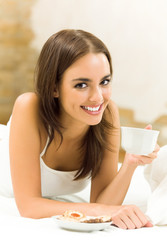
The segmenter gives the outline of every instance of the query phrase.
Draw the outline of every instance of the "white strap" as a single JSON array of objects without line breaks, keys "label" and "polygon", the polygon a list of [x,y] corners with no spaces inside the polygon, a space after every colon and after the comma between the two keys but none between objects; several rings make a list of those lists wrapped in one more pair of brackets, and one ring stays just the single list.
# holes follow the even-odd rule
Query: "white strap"
[{"label": "white strap", "polygon": [[40,155],[41,158],[43,155],[44,155],[48,145],[49,141],[49,137],[48,136],[46,143],[46,144],[43,150]]}]

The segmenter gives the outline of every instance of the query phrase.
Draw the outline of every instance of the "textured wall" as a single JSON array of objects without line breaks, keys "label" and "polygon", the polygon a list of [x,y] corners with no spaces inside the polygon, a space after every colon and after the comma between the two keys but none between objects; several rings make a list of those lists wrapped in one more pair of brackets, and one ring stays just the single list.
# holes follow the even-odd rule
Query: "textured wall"
[{"label": "textured wall", "polygon": [[6,123],[11,113],[14,101],[19,94],[33,89],[33,73],[37,55],[36,51],[31,46],[31,42],[34,37],[30,22],[31,8],[35,0],[0,0],[0,123]]}]

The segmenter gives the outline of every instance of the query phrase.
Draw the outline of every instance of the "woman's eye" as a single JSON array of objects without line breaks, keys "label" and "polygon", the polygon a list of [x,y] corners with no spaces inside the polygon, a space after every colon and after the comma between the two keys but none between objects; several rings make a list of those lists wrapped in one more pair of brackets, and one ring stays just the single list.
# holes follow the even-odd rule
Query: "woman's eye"
[{"label": "woman's eye", "polygon": [[101,85],[107,85],[112,81],[109,79],[104,79],[101,83]]},{"label": "woman's eye", "polygon": [[87,85],[86,83],[78,83],[80,84],[76,84],[75,87],[75,88],[79,88],[82,89],[88,86]]}]

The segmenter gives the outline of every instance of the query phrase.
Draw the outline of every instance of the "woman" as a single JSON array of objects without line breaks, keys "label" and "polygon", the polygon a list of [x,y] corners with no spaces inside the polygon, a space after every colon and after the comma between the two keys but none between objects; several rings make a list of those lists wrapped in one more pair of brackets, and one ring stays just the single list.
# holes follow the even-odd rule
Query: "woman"
[{"label": "woman", "polygon": [[[139,228],[145,226],[152,226],[144,214],[135,206],[121,206],[129,186],[133,173],[138,165],[150,163],[157,156],[158,146],[149,157],[126,154],[123,164],[119,172],[117,171],[120,135],[119,117],[117,107],[111,100],[111,88],[112,72],[111,57],[104,43],[90,33],[80,30],[62,30],[49,38],[42,49],[37,66],[35,93],[26,93],[18,97],[15,103],[12,115],[10,131],[10,160],[13,189],[17,205],[21,215],[25,217],[36,218],[48,217],[62,213],[69,209],[83,212],[87,215],[111,215],[114,224],[121,228]],[[57,201],[48,198],[53,196],[73,193],[82,190],[86,185],[90,177],[91,181],[90,203],[72,203]]]}]

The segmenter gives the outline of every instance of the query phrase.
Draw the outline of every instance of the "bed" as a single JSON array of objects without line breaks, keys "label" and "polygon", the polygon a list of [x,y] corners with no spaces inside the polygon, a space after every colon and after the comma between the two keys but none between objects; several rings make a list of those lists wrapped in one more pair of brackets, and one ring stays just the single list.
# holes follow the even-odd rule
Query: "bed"
[{"label": "bed", "polygon": [[[167,239],[167,207],[165,207],[167,202],[167,180],[166,173],[167,169],[163,168],[165,177],[161,181],[160,188],[152,189],[150,180],[154,174],[157,176],[156,183],[162,175],[158,173],[159,169],[158,168],[160,161],[156,161],[158,165],[146,169],[142,166],[138,167],[132,179],[132,181],[126,197],[123,204],[135,204],[150,217],[154,219],[155,224],[154,227],[131,230],[123,230],[113,226],[110,226],[102,231],[83,232],[67,230],[60,228],[56,223],[53,218],[34,219],[24,218],[20,216],[16,206],[15,199],[12,197],[6,197],[2,194],[0,194],[0,239],[11,239],[13,238],[18,240],[25,239],[56,239],[58,236],[64,239],[66,238],[71,240],[80,239],[103,239],[107,240],[112,239],[151,239],[159,238],[163,239]],[[90,185],[88,185],[86,189],[75,195],[65,196],[59,198],[66,201],[74,201],[78,202],[83,201],[89,201],[89,195]],[[3,126],[0,126],[0,132],[2,137]],[[162,161],[167,161],[166,154]],[[159,203],[157,196],[162,196]],[[167,152],[167,145],[165,150]],[[158,202],[158,208],[156,205]]]},{"label": "bed", "polygon": [[[58,236],[64,239],[66,238],[74,240],[77,239],[93,239],[94,237],[97,239],[134,239],[145,238],[143,239],[159,238],[161,235],[161,239],[166,239],[167,233],[167,225],[159,226],[155,226],[151,228],[144,228],[133,230],[124,230],[111,226],[106,229],[102,231],[84,232],[77,232],[63,229],[58,227],[56,223],[53,218],[35,219],[24,218],[20,216],[16,206],[14,198],[0,196],[0,234],[4,237],[0,239],[9,239],[13,238],[18,240],[23,239],[56,239]],[[145,212],[147,207],[146,204],[151,192],[148,182],[145,179],[143,175],[143,167],[139,167],[134,175],[127,195],[125,199],[124,204],[135,204],[140,207]],[[62,197],[68,201],[88,201],[89,197],[89,191],[90,185],[85,190],[75,195],[67,196]]]}]

